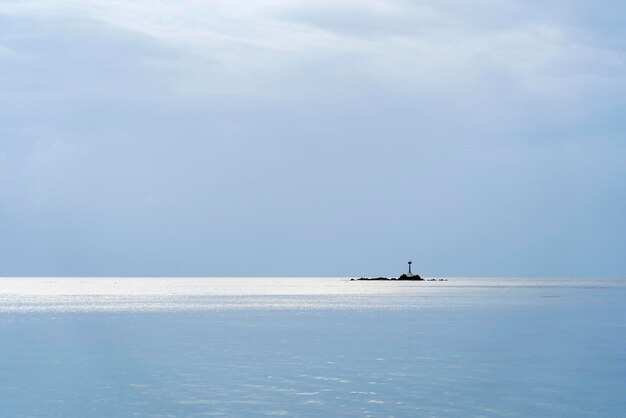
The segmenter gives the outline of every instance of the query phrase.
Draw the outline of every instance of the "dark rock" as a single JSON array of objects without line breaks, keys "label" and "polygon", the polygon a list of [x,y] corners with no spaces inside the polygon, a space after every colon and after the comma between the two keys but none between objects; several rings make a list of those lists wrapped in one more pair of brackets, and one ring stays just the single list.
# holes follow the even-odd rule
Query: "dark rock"
[{"label": "dark rock", "polygon": [[425,281],[419,275],[415,275],[409,276],[407,274],[403,274],[396,280],[418,281]]},{"label": "dark rock", "polygon": [[[412,275],[410,276],[406,274],[404,274],[397,278],[377,277],[372,278],[362,277],[358,279],[351,279],[351,281],[392,281],[400,280],[405,281],[423,281],[425,280],[418,275]],[[429,279],[429,281],[436,281],[436,279]]]}]

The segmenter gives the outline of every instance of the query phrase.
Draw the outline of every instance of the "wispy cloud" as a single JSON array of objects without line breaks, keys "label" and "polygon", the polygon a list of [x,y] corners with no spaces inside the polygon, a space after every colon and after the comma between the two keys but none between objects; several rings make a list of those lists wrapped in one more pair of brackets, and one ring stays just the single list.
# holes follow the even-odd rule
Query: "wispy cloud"
[{"label": "wispy cloud", "polygon": [[[174,2],[157,0],[122,1],[64,1],[40,0],[33,1],[2,3],[0,12],[4,14],[87,19],[152,38],[187,55],[187,64],[176,61],[176,69],[193,73],[195,89],[215,90],[216,66],[235,91],[241,83],[252,89],[250,77],[254,75],[265,81],[291,77],[305,65],[311,65],[321,71],[341,73],[403,89],[420,89],[474,88],[492,77],[507,77],[518,85],[535,93],[558,94],[589,90],[590,83],[602,87],[603,82],[619,83],[621,89],[626,69],[623,51],[584,38],[565,20],[543,16],[521,2],[510,0],[503,2],[487,0],[466,5],[454,1],[413,3],[399,0],[327,1],[298,0],[294,1],[265,0],[259,1],[202,1],[186,0]],[[213,67],[203,81],[197,67]],[[227,89],[223,77],[217,77],[220,81],[219,90]],[[580,12],[573,3],[571,12]]]}]

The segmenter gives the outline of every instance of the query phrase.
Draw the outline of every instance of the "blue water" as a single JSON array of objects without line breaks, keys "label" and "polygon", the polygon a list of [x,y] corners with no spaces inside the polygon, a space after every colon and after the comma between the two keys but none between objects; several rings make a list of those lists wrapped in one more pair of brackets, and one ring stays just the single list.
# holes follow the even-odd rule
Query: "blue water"
[{"label": "blue water", "polygon": [[626,282],[614,280],[451,279],[447,282],[405,283],[357,283],[339,279],[0,279],[0,417],[256,417],[260,416],[435,417],[626,417]]}]

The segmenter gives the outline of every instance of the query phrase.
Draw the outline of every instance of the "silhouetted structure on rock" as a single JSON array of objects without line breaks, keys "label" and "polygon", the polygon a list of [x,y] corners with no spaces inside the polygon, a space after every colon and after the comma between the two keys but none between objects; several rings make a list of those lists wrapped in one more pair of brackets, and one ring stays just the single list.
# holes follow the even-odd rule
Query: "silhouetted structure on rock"
[{"label": "silhouetted structure on rock", "polygon": [[[405,273],[396,279],[397,278],[389,278],[383,277],[369,278],[363,277],[357,280],[370,281],[379,281],[384,280],[389,281],[393,280],[414,281],[425,281],[420,276],[412,273],[411,268],[412,262],[410,259],[408,262],[409,269],[408,273]],[[355,281],[355,279],[351,279],[351,281]]]}]

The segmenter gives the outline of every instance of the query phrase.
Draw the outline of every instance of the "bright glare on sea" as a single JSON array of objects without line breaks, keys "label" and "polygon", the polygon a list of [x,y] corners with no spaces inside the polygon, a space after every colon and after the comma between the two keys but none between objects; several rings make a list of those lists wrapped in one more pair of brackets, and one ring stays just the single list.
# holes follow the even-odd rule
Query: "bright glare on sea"
[{"label": "bright glare on sea", "polygon": [[453,278],[443,282],[351,282],[346,279],[314,278],[0,278],[0,417],[249,417],[270,416],[323,417],[626,417],[626,280],[487,279]]}]

